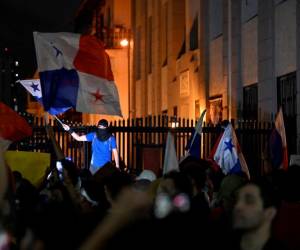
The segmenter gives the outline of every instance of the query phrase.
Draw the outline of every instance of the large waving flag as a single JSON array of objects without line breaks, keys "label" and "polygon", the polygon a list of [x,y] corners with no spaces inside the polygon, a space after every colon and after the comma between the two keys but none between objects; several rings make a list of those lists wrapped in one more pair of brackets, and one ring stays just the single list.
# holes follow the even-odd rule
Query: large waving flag
[{"label": "large waving flag", "polygon": [[166,145],[165,150],[164,162],[163,169],[163,175],[164,175],[171,171],[179,171],[179,166],[175,148],[173,134],[172,136],[171,132],[168,132],[167,137]]},{"label": "large waving flag", "polygon": [[[43,101],[42,94],[41,84],[39,79],[31,79],[29,80],[20,80],[16,81],[19,82],[35,99],[42,105],[43,105]],[[50,107],[50,108],[48,111],[50,114],[55,115],[62,113],[66,111],[72,107],[58,108]]]},{"label": "large waving flag", "polygon": [[201,158],[200,154],[201,138],[202,129],[204,118],[206,111],[205,109],[198,120],[193,132],[192,135],[191,139],[188,142],[186,148],[188,152],[188,156],[189,155],[193,156],[199,159]]},{"label": "large waving flag", "polygon": [[275,121],[275,127],[272,132],[270,138],[270,156],[273,167],[278,168],[276,169],[281,168],[286,170],[288,167],[288,153],[286,137],[284,122],[282,110],[282,108],[280,108],[277,114]]},{"label": "large waving flag", "polygon": [[0,102],[0,145],[3,150],[6,150],[11,142],[17,141],[32,135],[32,129],[29,125],[26,120],[13,110],[9,107],[3,103]]},{"label": "large waving flag", "polygon": [[61,108],[72,107],[80,112],[93,113],[122,116],[120,107],[118,91],[115,84],[108,54],[106,53],[102,42],[92,35],[83,35],[71,33],[44,33],[34,32],[34,39],[39,73],[41,82],[44,108],[47,112],[51,108]]},{"label": "large waving flag", "polygon": [[236,174],[244,172],[250,180],[250,175],[247,164],[243,155],[240,147],[234,130],[231,124],[229,123],[226,128],[216,148],[214,154],[213,158],[220,168],[225,175],[230,174]]}]

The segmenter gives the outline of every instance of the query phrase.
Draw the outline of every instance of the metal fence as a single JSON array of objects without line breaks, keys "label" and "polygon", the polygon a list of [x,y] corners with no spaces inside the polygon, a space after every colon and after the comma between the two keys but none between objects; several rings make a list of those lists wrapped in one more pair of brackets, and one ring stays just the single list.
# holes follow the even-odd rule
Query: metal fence
[{"label": "metal fence", "polygon": [[[167,132],[171,131],[173,134],[178,159],[185,155],[185,148],[192,134],[195,123],[193,120],[177,118],[176,128],[170,128],[169,116],[153,116],[144,118],[117,121],[111,124],[111,131],[115,135],[119,151],[120,157],[128,167],[139,172],[143,167],[146,161],[154,161],[150,164],[155,164],[158,168],[162,168]],[[273,123],[265,123],[249,121],[240,121],[236,122],[232,121],[234,127],[242,150],[249,167],[250,172],[252,176],[258,176],[262,174],[262,168],[264,167],[269,137]],[[91,153],[91,143],[85,142],[77,142],[56,123],[57,122],[52,120],[50,124],[53,128],[57,142],[59,143],[65,155],[72,158],[75,163],[81,168],[89,167]],[[32,136],[20,142],[13,144],[12,148],[20,150],[46,152],[51,152],[51,145],[48,141],[42,119],[26,115],[27,120],[32,124],[33,132]],[[213,126],[204,123],[201,139],[200,155],[203,159],[208,157],[219,135],[222,131],[221,126]],[[66,122],[79,134],[84,134],[96,130],[96,126],[84,126],[79,123]],[[161,152],[158,154],[153,154],[151,159],[151,152]]]}]

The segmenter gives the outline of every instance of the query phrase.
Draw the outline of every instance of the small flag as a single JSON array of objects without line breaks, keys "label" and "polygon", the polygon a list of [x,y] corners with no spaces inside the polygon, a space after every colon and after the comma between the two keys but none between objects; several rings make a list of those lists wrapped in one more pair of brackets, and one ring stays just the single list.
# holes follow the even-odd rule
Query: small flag
[{"label": "small flag", "polygon": [[173,134],[172,136],[171,132],[168,132],[167,137],[165,152],[163,170],[163,175],[164,175],[171,171],[179,171],[179,166],[175,148]]},{"label": "small flag", "polygon": [[247,164],[243,155],[236,136],[235,132],[230,122],[225,129],[223,134],[218,143],[218,145],[215,149],[213,158],[220,168],[225,175],[230,174],[238,174],[244,172],[250,180],[250,175]]},{"label": "small flag", "polygon": [[[42,93],[40,81],[39,79],[31,79],[29,80],[20,80],[16,81],[19,82],[35,99],[43,106]],[[48,111],[51,115],[55,115],[60,114],[66,111],[72,107],[60,108],[53,108],[51,107]]]},{"label": "small flag", "polygon": [[188,155],[191,155],[199,159],[201,158],[200,154],[201,138],[202,129],[204,118],[206,111],[205,109],[198,120],[194,130],[191,138],[187,144],[186,148],[188,151]]},{"label": "small flag", "polygon": [[31,183],[37,187],[40,185],[45,175],[46,170],[50,165],[50,154],[48,153],[33,152],[17,151],[7,151],[4,153],[5,161],[12,171],[19,171],[23,177],[30,181]]},{"label": "small flag", "polygon": [[2,147],[3,151],[7,149],[10,143],[15,142],[13,141],[18,141],[24,138],[32,135],[32,129],[29,125],[26,120],[8,106],[1,102],[0,103],[0,146]]},{"label": "small flag", "polygon": [[41,83],[44,109],[48,111],[52,108],[66,108],[71,106],[79,112],[113,115],[122,116],[120,107],[118,91],[115,84],[109,57],[105,50],[101,41],[94,36],[90,35],[83,35],[63,32],[59,33],[44,33],[34,32],[34,38],[38,67]]},{"label": "small flag", "polygon": [[282,108],[280,107],[275,120],[275,127],[272,132],[270,138],[270,156],[272,164],[276,169],[281,168],[286,170],[288,167],[288,153],[286,137],[284,121],[283,117]]}]

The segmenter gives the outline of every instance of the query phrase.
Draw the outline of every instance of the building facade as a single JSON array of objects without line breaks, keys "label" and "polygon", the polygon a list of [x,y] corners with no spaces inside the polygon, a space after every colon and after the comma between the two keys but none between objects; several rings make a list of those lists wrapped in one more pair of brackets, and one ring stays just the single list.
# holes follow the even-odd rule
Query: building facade
[{"label": "building facade", "polygon": [[197,119],[203,110],[207,109],[206,121],[215,124],[224,119],[236,119],[266,121],[274,120],[276,113],[281,105],[285,118],[285,124],[288,138],[292,138],[288,143],[291,153],[300,152],[300,13],[300,2],[295,0],[137,0],[132,2],[134,49],[132,89],[134,94],[130,104],[134,117],[141,117],[149,115],[164,114],[185,118]]},{"label": "building facade", "polygon": [[119,94],[120,104],[123,117],[99,115],[85,114],[82,115],[82,121],[86,124],[96,124],[99,119],[104,118],[110,121],[126,119],[130,116],[130,88],[132,65],[132,47],[133,45],[131,35],[131,0],[106,0],[104,4],[100,6],[100,8],[94,12],[94,19],[91,34],[95,34],[104,43],[106,51],[109,55],[114,78]]}]

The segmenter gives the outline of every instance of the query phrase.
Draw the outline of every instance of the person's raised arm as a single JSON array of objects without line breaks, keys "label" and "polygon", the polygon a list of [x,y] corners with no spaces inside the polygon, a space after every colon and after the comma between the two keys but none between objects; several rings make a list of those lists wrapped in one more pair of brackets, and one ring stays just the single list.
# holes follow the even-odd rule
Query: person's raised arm
[{"label": "person's raised arm", "polygon": [[74,139],[78,141],[87,141],[87,139],[86,135],[79,135],[70,128],[71,127],[66,124],[62,124],[62,128],[63,127],[65,131],[69,132]]}]

